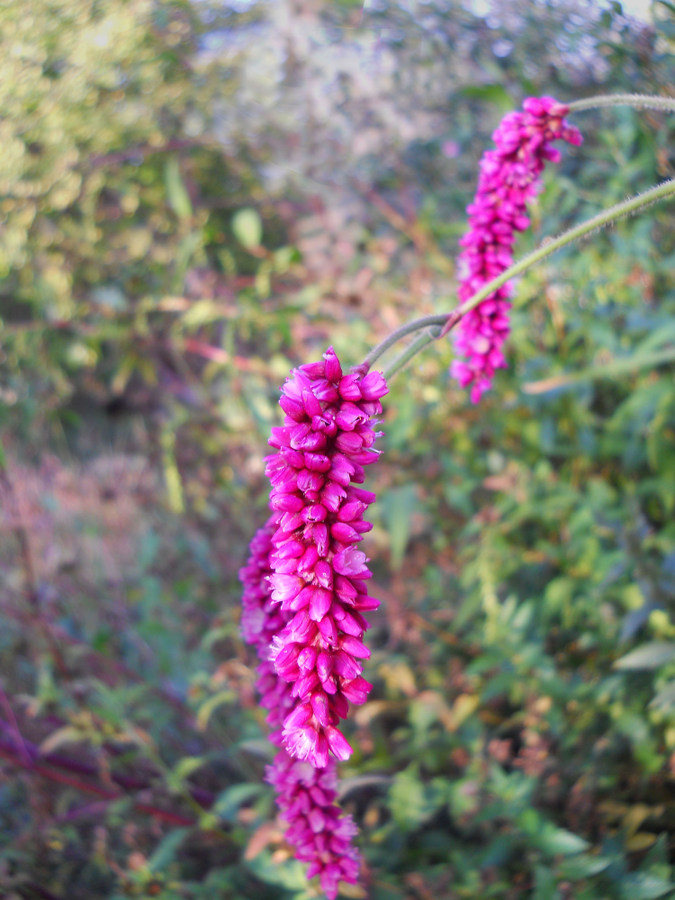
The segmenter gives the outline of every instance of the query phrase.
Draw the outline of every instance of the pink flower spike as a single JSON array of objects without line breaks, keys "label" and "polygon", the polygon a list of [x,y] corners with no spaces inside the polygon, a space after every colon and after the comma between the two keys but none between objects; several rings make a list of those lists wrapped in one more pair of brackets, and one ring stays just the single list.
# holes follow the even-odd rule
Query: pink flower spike
[{"label": "pink flower spike", "polygon": [[240,572],[244,587],[242,633],[255,646],[259,659],[257,685],[272,733],[271,740],[281,749],[266,776],[276,789],[280,814],[287,824],[286,838],[295,848],[296,858],[309,864],[308,876],[317,876],[327,900],[336,900],[340,882],[356,884],[359,876],[359,855],[350,843],[357,831],[351,819],[341,814],[336,802],[335,759],[347,760],[353,750],[338,727],[352,704],[365,703],[371,685],[361,677],[362,660],[370,656],[362,641],[369,624],[360,612],[377,607],[377,601],[368,596],[364,583],[371,576],[366,555],[356,547],[371,525],[362,518],[375,494],[357,487],[365,478],[365,466],[376,460],[379,453],[372,448],[377,436],[375,416],[381,414],[380,398],[388,391],[383,375],[359,367],[346,376],[332,347],[322,361],[295,369],[282,389],[283,426],[274,429],[270,443],[277,451],[266,458],[266,472],[271,484],[271,519],[252,540],[250,561]]},{"label": "pink flower spike", "polygon": [[[348,714],[349,701],[340,684],[354,680],[362,671],[361,660],[369,656],[362,639],[369,624],[359,611],[357,600],[366,593],[360,584],[371,576],[366,555],[356,548],[371,525],[362,519],[375,494],[355,487],[366,477],[364,468],[378,458],[373,446],[378,434],[373,416],[381,411],[379,400],[388,390],[382,374],[364,372],[362,366],[345,375],[333,348],[328,349],[321,364],[305,366],[291,373],[283,388],[284,425],[273,430],[273,443],[278,452],[268,458],[266,470],[271,482],[270,504],[276,524],[269,557],[271,600],[279,604],[286,622],[274,637],[271,658],[280,678],[290,683],[291,710],[285,709],[281,741],[290,754],[320,767],[329,752],[350,753],[347,742],[334,736],[329,742],[325,733]],[[351,691],[351,697],[366,699],[362,691]],[[374,601],[364,607],[374,608]]]},{"label": "pink flower spike", "polygon": [[[526,98],[522,110],[508,113],[493,134],[495,148],[487,151],[481,160],[477,192],[473,202],[467,208],[470,230],[460,241],[463,250],[458,259],[458,269],[462,274],[458,291],[459,300],[465,301],[512,264],[516,232],[527,230],[530,224],[526,205],[540,190],[542,172],[547,161],[556,162],[561,158],[560,151],[552,146],[553,141],[562,140],[577,147],[582,141],[580,132],[563,118],[569,107],[550,97]],[[510,296],[511,285],[504,285],[461,319],[454,333],[454,341],[457,354],[466,358],[454,360],[449,373],[464,387],[471,386],[471,399],[475,404],[491,385],[496,369],[506,365],[500,349],[509,335],[508,304],[501,299]]]},{"label": "pink flower spike", "polygon": [[267,770],[267,780],[275,787],[280,815],[287,825],[286,838],[294,846],[297,858],[308,863],[307,877],[318,877],[323,891],[328,900],[336,900],[340,882],[354,884],[358,882],[360,859],[358,852],[351,843],[356,833],[356,826],[351,818],[342,814],[337,804],[337,783],[335,762],[330,760],[324,768],[315,769],[307,763],[292,758],[283,750],[277,754],[273,763]]}]

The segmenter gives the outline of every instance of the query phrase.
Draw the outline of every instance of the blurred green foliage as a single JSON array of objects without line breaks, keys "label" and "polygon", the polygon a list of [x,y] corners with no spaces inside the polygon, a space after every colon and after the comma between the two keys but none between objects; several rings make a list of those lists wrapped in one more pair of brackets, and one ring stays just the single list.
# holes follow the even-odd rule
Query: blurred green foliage
[{"label": "blurred green foliage", "polygon": [[[455,3],[188,3],[181,0],[9,0],[0,11],[0,321],[2,661],[0,682],[0,895],[14,898],[295,898],[318,897],[285,847],[262,771],[271,753],[253,691],[255,661],[239,640],[237,571],[267,506],[263,459],[279,386],[290,366],[316,358],[329,342],[351,364],[398,323],[454,305],[454,260],[480,157],[501,115],[529,93],[570,98],[611,91],[669,92],[675,80],[673,6],[656,2],[653,26],[626,19],[615,2],[603,12],[575,2],[501,2],[481,16]],[[353,717],[354,758],[344,767],[343,802],[360,823],[371,900],[494,898],[647,900],[675,895],[675,392],[673,380],[674,244],[672,209],[656,207],[523,276],[515,300],[509,367],[477,408],[448,378],[449,345],[433,347],[392,383],[381,445],[385,453],[369,480],[380,496],[367,544],[383,609],[372,617],[371,701]],[[673,123],[660,114],[617,109],[576,116],[586,142],[549,173],[520,250],[673,173]]]}]

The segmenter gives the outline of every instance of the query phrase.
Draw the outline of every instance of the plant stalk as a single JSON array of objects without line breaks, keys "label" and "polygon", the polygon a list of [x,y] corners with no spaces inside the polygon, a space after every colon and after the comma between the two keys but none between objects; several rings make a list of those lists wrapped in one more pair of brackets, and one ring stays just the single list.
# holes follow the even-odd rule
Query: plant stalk
[{"label": "plant stalk", "polygon": [[[390,366],[390,375],[398,371],[424,347],[453,328],[464,316],[511,279],[523,273],[555,252],[624,217],[640,210],[651,204],[675,195],[675,179],[670,179],[642,193],[617,204],[565,232],[556,238],[546,240],[536,249],[515,263],[448,314],[424,316],[400,327],[372,349],[358,369],[366,371],[389,349],[401,339],[423,329],[432,329],[411,344]],[[441,325],[441,329],[432,328]]]}]

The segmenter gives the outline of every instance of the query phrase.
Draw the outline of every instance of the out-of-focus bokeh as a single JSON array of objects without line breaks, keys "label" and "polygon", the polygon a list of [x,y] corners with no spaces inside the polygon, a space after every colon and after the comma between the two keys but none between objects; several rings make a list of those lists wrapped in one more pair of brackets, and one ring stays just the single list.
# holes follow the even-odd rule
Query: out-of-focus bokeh
[{"label": "out-of-focus bokeh", "polygon": [[[11,900],[156,897],[168,900],[318,898],[284,844],[263,772],[271,753],[253,690],[256,660],[240,640],[237,571],[268,505],[264,466],[269,428],[279,422],[278,389],[291,366],[316,359],[332,343],[346,364],[357,364],[378,339],[413,317],[454,307],[458,245],[482,155],[501,116],[531,94],[565,100],[606,92],[674,93],[675,6],[663,0],[625,15],[620,3],[416,0],[229,2],[169,0],[6,0],[0,6],[0,893]],[[382,609],[372,616],[371,700],[351,722],[354,756],[344,768],[343,801],[360,824],[366,889],[346,889],[343,897],[397,900],[510,898],[647,900],[675,895],[675,277],[673,206],[656,207],[550,259],[518,282],[506,370],[478,407],[447,376],[451,344],[434,345],[391,385],[380,447],[385,451],[367,483],[380,494],[366,544]],[[673,120],[662,113],[615,109],[573,116],[586,140],[549,171],[519,251],[673,174]]]}]

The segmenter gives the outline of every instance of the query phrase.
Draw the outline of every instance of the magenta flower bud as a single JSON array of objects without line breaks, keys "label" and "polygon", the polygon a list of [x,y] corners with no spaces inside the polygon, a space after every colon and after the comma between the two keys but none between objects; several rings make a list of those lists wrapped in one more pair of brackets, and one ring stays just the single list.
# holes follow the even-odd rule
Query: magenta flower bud
[{"label": "magenta flower bud", "polygon": [[366,563],[367,559],[366,555],[362,552],[350,546],[336,554],[334,558],[334,565],[335,571],[342,575],[349,576],[357,575],[367,569]]},{"label": "magenta flower bud", "polygon": [[329,542],[329,534],[327,526],[322,523],[318,523],[311,526],[310,536],[315,545],[320,556],[325,558],[328,554],[330,549]]},{"label": "magenta flower bud", "polygon": [[306,609],[301,609],[288,623],[283,632],[285,639],[295,643],[306,643],[313,637],[316,626],[310,619]]},{"label": "magenta flower bud", "polygon": [[344,678],[351,679],[360,675],[363,670],[361,665],[351,656],[346,652],[339,650],[334,656],[334,667],[336,674]]},{"label": "magenta flower bud", "polygon": [[301,498],[294,494],[280,493],[270,499],[270,506],[274,509],[282,511],[297,512],[304,509],[304,502]]},{"label": "magenta flower bud", "polygon": [[277,547],[274,554],[277,559],[283,559],[299,557],[305,552],[305,547],[302,542],[295,540],[290,540]]},{"label": "magenta flower bud", "polygon": [[327,680],[333,669],[333,656],[325,651],[320,651],[316,659],[316,670],[320,680],[323,682]]},{"label": "magenta flower bud", "polygon": [[359,598],[355,605],[359,610],[364,612],[376,610],[380,606],[380,601],[372,597],[367,596]]},{"label": "magenta flower bud", "polygon": [[316,472],[328,472],[331,468],[331,461],[329,457],[323,454],[320,454],[308,452],[304,454],[304,464],[307,469]]},{"label": "magenta flower bud", "polygon": [[332,347],[330,347],[323,356],[325,361],[325,377],[330,382],[339,382],[342,378],[342,368],[336,355]]},{"label": "magenta flower bud", "polygon": [[338,634],[335,622],[331,616],[326,616],[317,623],[319,632],[324,640],[325,646],[332,647],[337,644]]},{"label": "magenta flower bud", "polygon": [[290,447],[290,442],[293,431],[292,427],[284,426],[286,427],[273,427],[271,431],[271,435],[268,442],[271,446],[281,449],[283,447]]},{"label": "magenta flower bud", "polygon": [[315,834],[318,833],[323,832],[326,826],[326,820],[323,814],[319,808],[315,807],[309,811],[307,818],[311,829]]},{"label": "magenta flower bud", "polygon": [[320,415],[322,411],[321,403],[319,401],[308,387],[308,389],[302,391],[302,401],[306,415],[311,418]]},{"label": "magenta flower bud", "polygon": [[318,472],[302,469],[297,476],[297,488],[303,493],[310,491],[320,491],[324,484],[325,476]]},{"label": "magenta flower bud", "polygon": [[324,692],[329,695],[334,696],[334,709],[338,714],[341,718],[345,718],[348,710],[341,714],[338,711],[338,701],[341,699],[337,692],[338,688],[335,677],[331,675],[326,679],[321,681],[321,687]]},{"label": "magenta flower bud", "polygon": [[325,377],[325,363],[322,361],[317,361],[312,363],[304,364],[299,367],[300,372],[307,376],[312,381],[319,380]]},{"label": "magenta flower bud", "polygon": [[315,647],[306,647],[298,654],[298,665],[301,670],[309,670],[315,667],[317,656],[317,651]]},{"label": "magenta flower bud", "polygon": [[371,684],[361,677],[357,677],[352,680],[347,682],[343,682],[341,689],[343,695],[351,702],[358,705],[365,703],[372,686]]},{"label": "magenta flower bud", "polygon": [[295,425],[290,436],[290,447],[295,450],[312,452],[318,450],[323,449],[326,440],[323,434],[312,431],[310,424],[304,422]]},{"label": "magenta flower bud", "polygon": [[297,564],[297,571],[299,576],[305,578],[310,577],[313,575],[315,567],[319,559],[319,555],[315,544],[307,546],[303,555]]},{"label": "magenta flower bud", "polygon": [[344,431],[352,431],[356,426],[368,421],[370,417],[364,413],[362,409],[354,404],[350,403],[344,403],[335,420],[337,426]]},{"label": "magenta flower bud", "polygon": [[325,694],[315,692],[312,695],[310,700],[313,712],[318,722],[325,727],[332,724],[328,699]]},{"label": "magenta flower bud", "polygon": [[374,371],[367,374],[360,383],[360,389],[363,400],[368,401],[373,401],[378,400],[388,392],[388,388],[383,375],[379,372]]},{"label": "magenta flower bud", "polygon": [[[309,605],[309,602],[312,598],[313,589],[308,585],[289,600],[285,601],[284,605],[284,609],[288,609],[292,612],[297,612]],[[271,557],[269,562],[272,562]]]},{"label": "magenta flower bud", "polygon": [[286,414],[299,423],[304,419],[306,414],[304,406],[296,400],[290,398],[282,395],[279,402],[282,408]]},{"label": "magenta flower bud", "polygon": [[284,723],[285,727],[292,728],[300,728],[305,725],[311,718],[313,713],[311,705],[308,702],[295,707],[293,711],[286,719]]},{"label": "magenta flower bud", "polygon": [[352,748],[341,733],[334,727],[329,725],[325,729],[325,734],[331,751],[337,759],[344,761],[349,758],[352,752]]},{"label": "magenta flower bud", "polygon": [[313,621],[320,622],[330,609],[332,601],[332,592],[323,588],[317,587],[314,589],[309,608],[309,613],[310,617]]},{"label": "magenta flower bud", "polygon": [[331,536],[336,540],[342,543],[358,543],[361,539],[359,532],[349,525],[343,522],[335,522],[331,527]]},{"label": "magenta flower bud", "polygon": [[351,500],[342,506],[337,515],[338,521],[349,523],[356,519],[360,519],[362,516],[366,508],[366,504],[358,500]]},{"label": "magenta flower bud", "polygon": [[270,563],[274,568],[277,574],[294,574],[297,572],[298,560],[293,558],[285,559],[279,559],[277,554],[270,554]]},{"label": "magenta flower bud", "polygon": [[361,399],[361,391],[359,385],[360,377],[356,374],[350,374],[342,378],[338,386],[339,395],[345,400],[350,400],[355,401]]},{"label": "magenta flower bud", "polygon": [[357,432],[344,432],[339,434],[336,440],[336,446],[342,451],[351,455],[359,452],[363,446],[363,439]]},{"label": "magenta flower bud", "polygon": [[280,574],[274,573],[270,578],[270,582],[272,589],[271,596],[273,601],[282,602],[290,599],[296,595],[304,585],[304,581],[297,576]]},{"label": "magenta flower bud", "polygon": [[359,534],[363,534],[369,532],[373,527],[371,523],[361,520],[353,520],[350,524]]},{"label": "magenta flower bud", "polygon": [[335,385],[327,381],[319,382],[313,387],[313,393],[321,402],[330,404],[338,402],[340,397],[338,389]]},{"label": "magenta flower bud", "polygon": [[363,634],[364,628],[362,617],[357,617],[336,605],[333,612],[334,617],[339,628],[348,635],[357,637]]},{"label": "magenta flower bud", "polygon": [[371,654],[369,649],[365,647],[363,643],[353,636],[347,635],[341,642],[342,650],[352,656],[358,658],[369,658]]},{"label": "magenta flower bud", "polygon": [[291,695],[302,700],[306,700],[319,684],[319,680],[316,671],[312,671],[300,673],[298,677],[294,677],[291,689]]},{"label": "magenta flower bud", "polygon": [[284,679],[289,680],[297,674],[299,670],[298,664],[299,654],[299,644],[287,644],[281,648],[275,659],[275,666],[278,672],[285,672]]},{"label": "magenta flower bud", "polygon": [[[337,715],[338,719],[346,718],[349,708],[349,703],[346,697],[341,690],[340,693],[336,693],[335,697],[332,698],[332,708]],[[347,683],[345,679],[341,679],[341,685]]]},{"label": "magenta flower bud", "polygon": [[352,599],[358,596],[358,591],[356,586],[347,578],[339,574],[335,580],[335,588],[338,595],[341,599]]},{"label": "magenta flower bud", "polygon": [[314,567],[314,576],[319,585],[328,589],[332,588],[333,580],[333,567],[326,561],[321,559],[317,561]]},{"label": "magenta flower bud", "polygon": [[302,513],[303,520],[308,523],[322,522],[326,519],[327,512],[326,508],[320,504],[313,504],[305,507]]}]

